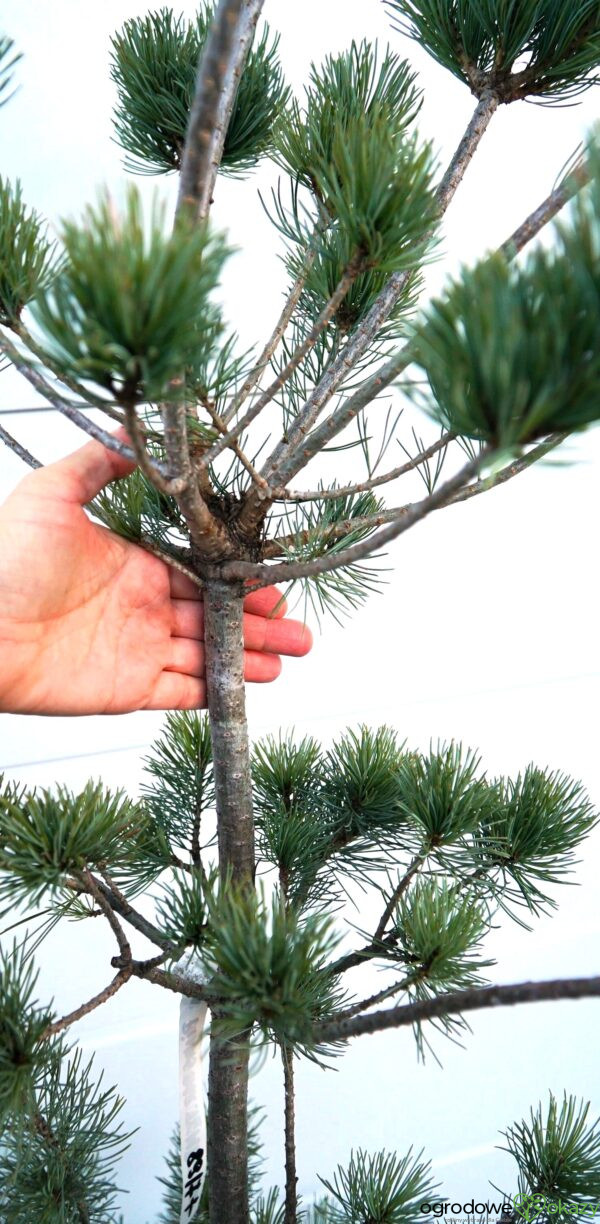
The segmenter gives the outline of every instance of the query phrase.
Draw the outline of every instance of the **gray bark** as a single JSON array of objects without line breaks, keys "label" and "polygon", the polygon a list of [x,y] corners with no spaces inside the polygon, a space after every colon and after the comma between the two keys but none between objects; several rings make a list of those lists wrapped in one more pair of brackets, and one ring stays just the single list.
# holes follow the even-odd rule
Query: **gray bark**
[{"label": "gray bark", "polygon": [[[243,589],[241,585],[216,581],[207,583],[204,593],[206,670],[207,693],[213,749],[218,827],[218,848],[221,879],[230,867],[234,881],[254,887],[255,860],[251,778],[243,676]],[[247,1034],[239,1042],[211,1039],[209,1074],[207,1164],[210,1224],[248,1224],[249,1216],[247,1184],[247,1097],[249,1048],[242,1043]],[[217,1010],[212,1011],[213,1022],[218,1016]]]}]

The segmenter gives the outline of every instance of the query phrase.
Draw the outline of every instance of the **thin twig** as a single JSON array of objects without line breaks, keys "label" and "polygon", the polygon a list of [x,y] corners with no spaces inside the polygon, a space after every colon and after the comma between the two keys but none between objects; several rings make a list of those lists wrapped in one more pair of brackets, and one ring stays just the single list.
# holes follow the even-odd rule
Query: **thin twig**
[{"label": "thin twig", "polygon": [[[315,258],[316,247],[308,252],[305,266],[294,282],[285,301],[283,309],[272,334],[266,344],[257,362],[240,389],[232,399],[230,404],[223,415],[223,420],[227,425],[233,419],[258,381],[261,375],[266,368],[278,345],[289,323],[305,284],[307,274]],[[220,451],[216,449],[219,443],[215,445],[214,459]]]},{"label": "thin twig", "polygon": [[86,890],[92,895],[103,912],[116,938],[124,965],[128,965],[132,959],[131,947],[124,931],[118,920],[111,904],[87,867],[79,873],[75,873],[76,878],[80,879]]},{"label": "thin twig", "polygon": [[57,362],[37,342],[22,322],[20,320],[12,329],[15,333],[34,355],[38,357],[45,368],[50,370],[61,383],[80,397],[88,407],[100,409],[120,424],[125,423],[122,413],[118,412],[113,404],[92,392],[67,372],[63,370]]},{"label": "thin twig", "polygon": [[370,1034],[388,1029],[419,1023],[425,1020],[489,1008],[515,1005],[520,1003],[554,1001],[596,997],[600,996],[600,976],[593,977],[530,982],[474,988],[444,994],[428,999],[339,1022],[323,1021],[314,1026],[311,1035],[313,1040],[320,1043],[345,1039],[366,1033]]},{"label": "thin twig", "polygon": [[156,545],[148,536],[144,535],[136,543],[142,548],[157,557],[170,567],[172,567],[186,576],[201,590],[204,584],[202,579],[192,569],[177,558],[166,552]]},{"label": "thin twig", "polygon": [[[358,252],[349,263],[331,297],[319,315],[304,341],[293,353],[276,378],[235,426],[220,439],[219,450],[224,449],[273,399],[282,388],[306,355],[313,347],[334,316],[361,269],[363,258]],[[258,488],[262,500],[268,496],[268,484],[262,473]],[[202,457],[201,464],[206,467],[217,452],[216,444]],[[243,525],[244,513],[239,520]]]},{"label": "thin twig", "polygon": [[417,979],[417,974],[412,974],[398,980],[388,987],[360,1001],[337,1013],[332,1018],[330,1022],[338,1022],[342,1020],[350,1019],[359,1014],[369,1009],[378,1003],[383,1001],[399,991],[407,989]]},{"label": "thin twig", "polygon": [[0,440],[23,461],[31,468],[38,469],[44,465],[38,460],[0,424]]},{"label": "thin twig", "polygon": [[426,855],[420,854],[414,857],[406,872],[399,882],[388,901],[385,908],[373,937],[373,943],[378,942],[384,934],[386,926],[398,903],[415,875],[418,872],[425,861]]},{"label": "thin twig", "polygon": [[234,104],[239,82],[264,0],[220,0],[201,59],[182,157],[176,215],[176,220],[187,214],[204,221],[208,214],[223,150],[226,133]]},{"label": "thin twig", "polygon": [[[203,400],[203,406],[210,416],[213,423],[222,435],[223,446],[227,445],[232,450],[255,484],[259,487],[267,487],[264,479],[258,472],[235,440],[231,440],[225,444],[225,439],[228,435],[225,418],[220,415],[208,400]],[[205,462],[203,458],[203,464],[205,467]]]},{"label": "thin twig", "polygon": [[388,483],[416,469],[450,444],[458,436],[453,432],[449,431],[444,433],[437,441],[424,450],[420,452],[409,461],[379,476],[357,483],[330,489],[302,491],[286,489],[269,489],[269,495],[275,501],[289,500],[297,503],[301,502],[334,499],[368,491],[383,484]]},{"label": "thin twig", "polygon": [[119,971],[108,985],[96,995],[60,1019],[48,1025],[40,1037],[41,1041],[46,1040],[67,1028],[106,1002],[131,978],[131,968],[127,967]]}]

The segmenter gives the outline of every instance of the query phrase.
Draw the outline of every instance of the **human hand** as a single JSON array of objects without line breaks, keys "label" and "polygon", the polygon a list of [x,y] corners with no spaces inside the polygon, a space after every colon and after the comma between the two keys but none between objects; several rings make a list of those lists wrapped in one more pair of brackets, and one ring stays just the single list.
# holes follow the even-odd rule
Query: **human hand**
[{"label": "human hand", "polygon": [[[145,550],[91,521],[83,507],[109,482],[129,474],[135,466],[94,440],[64,458],[26,475],[0,508],[0,712],[56,715],[118,714],[137,710],[190,709],[205,708],[203,604],[200,590],[188,577]],[[245,678],[249,681],[270,682],[281,673],[281,654],[300,656],[309,652],[313,640],[309,629],[300,622],[285,618],[285,603],[272,586],[249,594],[244,603]]]}]

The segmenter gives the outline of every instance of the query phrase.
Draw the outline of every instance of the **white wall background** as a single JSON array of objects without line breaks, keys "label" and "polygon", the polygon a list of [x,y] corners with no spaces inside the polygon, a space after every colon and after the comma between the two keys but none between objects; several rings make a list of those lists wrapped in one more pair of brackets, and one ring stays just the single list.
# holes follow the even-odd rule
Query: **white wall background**
[{"label": "white wall background", "polygon": [[[292,725],[328,740],[348,724],[389,722],[415,747],[451,737],[479,749],[490,772],[515,773],[530,761],[574,774],[600,804],[597,527],[599,435],[591,430],[568,448],[569,466],[545,465],[485,497],[436,515],[392,546],[387,586],[342,628],[327,620],[308,659],[288,662],[277,685],[248,690],[252,734]],[[598,1003],[536,1005],[473,1016],[464,1050],[437,1039],[434,1045],[443,1065],[417,1066],[412,1036],[404,1030],[361,1039],[327,1074],[307,1062],[297,1069],[299,1189],[308,1197],[358,1145],[371,1150],[425,1148],[450,1200],[490,1197],[489,1181],[513,1189],[511,1162],[494,1148],[500,1131],[552,1091],[582,1094],[600,1114],[597,1047]],[[128,17],[146,12],[145,3],[109,0],[100,6],[62,0],[44,6],[33,0],[4,0],[2,25],[26,55],[18,70],[19,92],[0,117],[1,173],[21,178],[26,199],[54,223],[63,215],[77,216],[103,182],[118,192],[125,176],[111,130],[112,87],[108,75],[109,35]],[[445,263],[430,270],[429,287],[439,287],[447,271],[503,240],[543,197],[596,115],[596,92],[590,92],[578,107],[550,109],[519,103],[498,113],[446,221]],[[120,1184],[131,1192],[124,1207],[127,1224],[154,1220],[161,1194],[155,1181],[176,1115],[176,999],[145,983],[135,982],[77,1027],[80,1039],[127,1098],[126,1123],[141,1128],[122,1167]],[[141,774],[140,758],[162,724],[160,713],[73,719],[0,716],[0,765],[9,776],[46,786],[60,780],[75,788],[92,776],[135,793]],[[265,15],[282,34],[281,54],[289,81],[299,90],[312,60],[345,48],[352,38],[389,39],[418,67],[427,94],[420,127],[447,162],[474,108],[468,91],[389,29],[381,0],[309,0],[293,5],[270,0]],[[598,972],[598,835],[587,844],[575,887],[561,889],[559,915],[537,922],[532,935],[506,924],[489,942],[501,981]],[[275,181],[267,167],[245,183],[219,183],[214,212],[240,249],[226,270],[224,289],[232,321],[247,342],[262,339],[277,313],[283,272],[256,192]],[[100,988],[110,977],[111,940],[94,924],[71,925],[50,937],[40,957],[40,998],[54,997],[60,1015]],[[283,1103],[279,1063],[270,1060],[253,1082],[253,1097],[266,1106],[267,1184],[283,1182]],[[38,456],[47,462],[80,444],[79,432],[52,413],[0,418]],[[1,410],[32,406],[37,399],[24,380],[8,371],[0,379]],[[0,452],[0,487],[5,495],[23,473],[14,455]],[[379,914],[364,898],[351,919],[366,928]],[[153,180],[171,201],[177,184],[170,178]],[[401,489],[403,500],[419,492],[416,484]],[[353,978],[362,991],[372,985],[366,976]]]}]

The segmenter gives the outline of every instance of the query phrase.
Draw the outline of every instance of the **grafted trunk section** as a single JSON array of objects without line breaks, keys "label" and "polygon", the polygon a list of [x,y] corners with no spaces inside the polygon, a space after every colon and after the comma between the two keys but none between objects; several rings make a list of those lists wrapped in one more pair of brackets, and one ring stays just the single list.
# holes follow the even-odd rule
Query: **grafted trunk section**
[{"label": "grafted trunk section", "polygon": [[[221,876],[230,868],[234,879],[254,888],[255,859],[250,762],[243,673],[243,589],[241,585],[216,581],[207,583],[204,592],[204,612],[207,691],[213,749],[217,815],[219,865]],[[249,1224],[248,1181],[247,1102],[249,1049],[240,1047],[240,1041],[218,1042],[212,1037],[209,1070],[207,1167],[210,1224]]]}]

